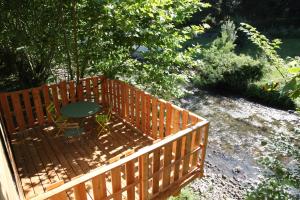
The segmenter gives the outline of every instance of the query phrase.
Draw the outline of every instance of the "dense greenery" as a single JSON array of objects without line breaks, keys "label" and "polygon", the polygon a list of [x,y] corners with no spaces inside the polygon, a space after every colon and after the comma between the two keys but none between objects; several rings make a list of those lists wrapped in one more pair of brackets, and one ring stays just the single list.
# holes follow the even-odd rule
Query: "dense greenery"
[{"label": "dense greenery", "polygon": [[[193,13],[208,5],[197,0],[155,1],[135,1],[131,0],[119,1],[104,0],[100,1],[71,0],[65,1],[56,0],[52,1],[30,0],[21,1],[11,0],[9,1],[1,1],[0,8],[1,26],[0,43],[0,66],[2,71],[6,71],[5,77],[16,78],[25,87],[30,87],[44,83],[58,71],[70,79],[80,78],[88,75],[101,73],[111,77],[120,76],[149,88],[156,93],[164,94],[165,91],[174,92],[175,84],[181,76],[185,67],[188,66],[185,50],[181,48],[181,44],[194,35],[203,31],[202,25],[184,26],[185,21],[189,19]],[[146,51],[137,51],[140,47],[144,47]]]},{"label": "dense greenery", "polygon": [[212,42],[208,48],[204,48],[194,54],[195,57],[200,58],[200,62],[197,68],[195,79],[196,84],[201,87],[215,87],[228,90],[235,91],[241,91],[246,89],[249,83],[260,78],[261,78],[263,65],[260,62],[253,59],[249,56],[243,54],[239,55],[234,52],[235,48],[236,32],[235,27],[232,21],[227,21],[221,28],[221,35],[216,39]]}]

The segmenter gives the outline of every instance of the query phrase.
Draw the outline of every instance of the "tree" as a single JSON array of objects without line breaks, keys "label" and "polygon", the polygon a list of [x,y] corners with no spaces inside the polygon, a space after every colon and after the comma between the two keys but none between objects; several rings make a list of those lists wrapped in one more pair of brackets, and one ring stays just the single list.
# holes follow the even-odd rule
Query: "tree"
[{"label": "tree", "polygon": [[[47,52],[49,59],[44,59],[49,63],[43,62],[43,69],[48,70],[58,66],[68,72],[70,79],[79,78],[88,75],[101,73],[109,77],[122,77],[126,80],[142,85],[156,93],[165,94],[165,91],[173,92],[177,81],[190,60],[187,51],[181,46],[185,41],[204,30],[202,25],[184,26],[185,22],[191,18],[192,14],[208,5],[197,0],[163,0],[143,1],[125,0],[121,1],[103,0],[70,0],[64,1],[54,0],[50,2],[38,0],[28,1],[19,1],[14,0],[2,2],[0,14],[11,20],[1,20],[1,25],[6,33],[6,37],[0,40],[2,46],[9,44],[9,48],[16,50],[24,45],[24,52],[37,60],[41,58],[39,48]],[[16,21],[24,21],[22,15],[18,15],[21,11],[26,13],[25,24],[32,24],[32,26],[23,26],[18,29],[28,39],[22,42],[15,42],[14,37],[15,30],[14,25]],[[44,34],[44,41],[36,41]],[[143,47],[147,51],[136,51]],[[38,7],[38,12],[33,9]],[[49,14],[46,17],[44,11]],[[10,13],[14,14],[12,19]]]}]

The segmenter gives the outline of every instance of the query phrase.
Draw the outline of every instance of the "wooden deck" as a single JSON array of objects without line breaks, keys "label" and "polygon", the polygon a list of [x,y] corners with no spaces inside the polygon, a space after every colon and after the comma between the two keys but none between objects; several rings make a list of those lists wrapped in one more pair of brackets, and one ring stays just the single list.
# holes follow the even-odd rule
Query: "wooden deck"
[{"label": "wooden deck", "polygon": [[63,136],[58,136],[55,134],[57,130],[51,126],[37,127],[21,132],[15,133],[11,135],[11,142],[13,151],[21,181],[24,193],[27,198],[32,197],[45,192],[48,186],[61,180],[67,182],[96,168],[104,165],[118,157],[128,150],[136,151],[138,149],[153,143],[152,139],[133,128],[124,121],[113,115],[109,127],[109,131],[99,135],[96,124],[92,118],[84,120],[84,128],[85,132],[78,139],[71,141]]}]

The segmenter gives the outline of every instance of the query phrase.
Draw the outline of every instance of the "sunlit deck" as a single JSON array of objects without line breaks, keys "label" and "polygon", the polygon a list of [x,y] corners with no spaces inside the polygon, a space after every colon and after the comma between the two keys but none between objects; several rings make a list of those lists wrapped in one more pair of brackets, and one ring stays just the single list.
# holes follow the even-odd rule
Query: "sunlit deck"
[{"label": "sunlit deck", "polygon": [[[93,77],[80,80],[79,84],[64,81],[57,84],[47,85],[25,90],[0,94],[1,125],[5,128],[4,135],[7,141],[6,148],[9,154],[14,176],[20,199],[42,200],[46,199],[55,200],[75,199],[80,200],[93,199],[97,200],[122,199],[164,199],[179,192],[182,187],[194,179],[203,175],[204,162],[207,144],[209,123],[206,119],[149,94],[119,80],[110,80],[104,77]],[[75,102],[89,102],[108,110],[112,110],[113,114],[106,131],[99,134],[97,130],[98,125],[92,116],[78,119],[84,131],[78,138],[67,138],[62,135],[57,135],[57,129],[51,126],[54,122],[47,110],[50,104],[55,106],[56,115],[60,116],[63,107]]]},{"label": "sunlit deck", "polygon": [[32,197],[45,192],[48,186],[61,180],[68,182],[73,178],[86,173],[91,170],[109,163],[111,161],[116,160],[120,157],[125,157],[124,152],[135,151],[140,148],[152,144],[153,140],[127,124],[119,118],[113,115],[109,125],[109,132],[104,131],[99,134],[97,130],[97,125],[92,118],[85,119],[84,132],[82,136],[70,140],[62,135],[56,136],[56,130],[52,126],[36,127],[22,132],[16,133],[12,135],[12,142],[13,153],[15,154],[16,162],[24,193],[26,197]]}]

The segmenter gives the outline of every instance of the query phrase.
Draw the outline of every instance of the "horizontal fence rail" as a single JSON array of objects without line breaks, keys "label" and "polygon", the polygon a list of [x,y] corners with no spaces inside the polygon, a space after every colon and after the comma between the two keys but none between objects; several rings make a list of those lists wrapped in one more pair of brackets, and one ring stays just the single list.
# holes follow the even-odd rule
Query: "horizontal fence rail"
[{"label": "horizontal fence rail", "polygon": [[126,157],[91,171],[66,183],[57,183],[50,186],[48,191],[33,198],[34,200],[43,199],[118,199],[157,199],[164,198],[176,192],[186,183],[192,179],[203,175],[203,169],[207,143],[209,122],[203,118],[163,100],[155,97],[133,86],[118,80],[111,80],[101,76],[83,79],[77,85],[73,82],[62,82],[58,84],[48,85],[16,92],[0,93],[0,108],[5,120],[5,124],[9,133],[20,131],[39,125],[51,123],[51,118],[47,115],[46,108],[52,102],[55,106],[58,115],[62,106],[77,101],[93,101],[111,108],[113,112],[136,129],[155,140],[154,144],[143,148]]}]

